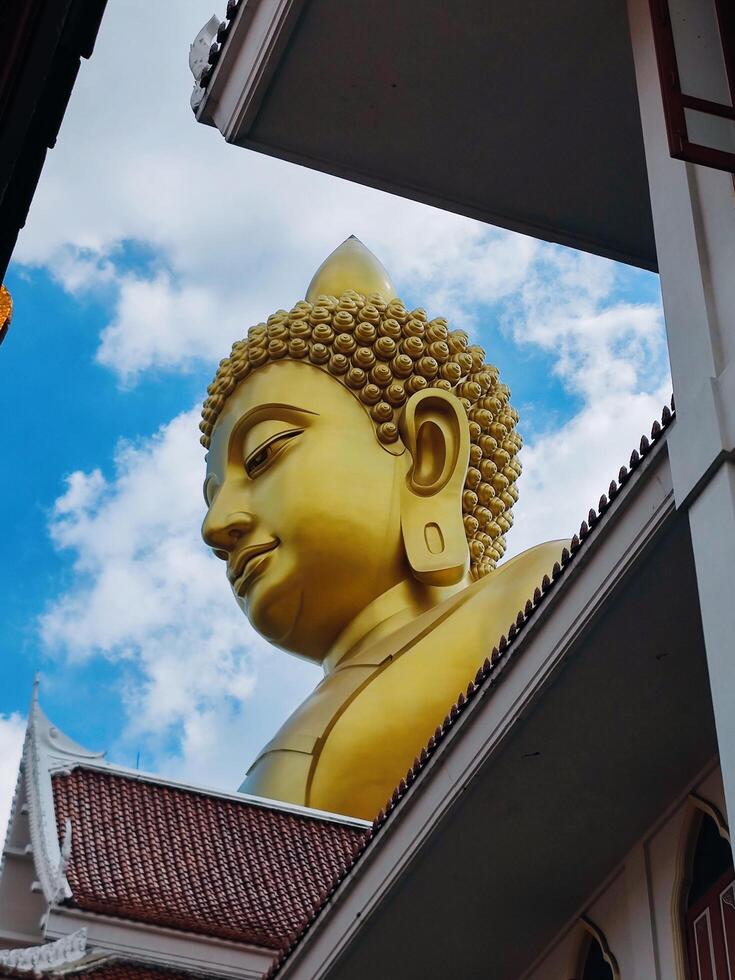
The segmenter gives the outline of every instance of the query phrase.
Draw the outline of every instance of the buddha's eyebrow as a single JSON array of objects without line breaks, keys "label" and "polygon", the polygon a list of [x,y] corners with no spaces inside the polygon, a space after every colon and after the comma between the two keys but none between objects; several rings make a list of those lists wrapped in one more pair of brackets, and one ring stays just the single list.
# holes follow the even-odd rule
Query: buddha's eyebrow
[{"label": "buddha's eyebrow", "polygon": [[292,422],[298,425],[304,421],[304,416],[317,417],[319,413],[300,407],[283,403],[263,403],[252,408],[241,417],[232,431],[229,442],[231,448],[235,440],[241,440],[248,430],[260,422],[272,419],[277,419],[287,422]]},{"label": "buddha's eyebrow", "polygon": [[249,427],[253,424],[253,419],[257,418],[258,421],[264,418],[279,418],[286,414],[290,415],[294,413],[317,416],[317,412],[285,403],[263,403],[252,408],[242,416],[238,423],[238,428],[243,425]]}]

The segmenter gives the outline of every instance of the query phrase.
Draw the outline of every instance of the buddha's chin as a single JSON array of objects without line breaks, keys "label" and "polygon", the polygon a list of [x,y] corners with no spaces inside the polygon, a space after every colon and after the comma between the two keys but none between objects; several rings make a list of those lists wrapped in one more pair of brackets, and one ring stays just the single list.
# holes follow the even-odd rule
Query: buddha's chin
[{"label": "buddha's chin", "polygon": [[278,646],[289,648],[288,642],[296,625],[302,602],[302,592],[301,588],[287,587],[286,583],[272,584],[262,579],[254,584],[248,596],[244,611],[255,630],[268,641]]}]

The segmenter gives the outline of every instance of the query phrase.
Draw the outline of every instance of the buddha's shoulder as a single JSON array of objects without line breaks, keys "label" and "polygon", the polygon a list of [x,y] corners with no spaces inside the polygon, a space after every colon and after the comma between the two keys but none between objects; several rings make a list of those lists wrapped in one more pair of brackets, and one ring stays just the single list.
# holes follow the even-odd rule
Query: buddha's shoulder
[{"label": "buddha's shoulder", "polygon": [[494,571],[475,584],[472,595],[466,605],[471,605],[474,613],[479,607],[488,606],[499,613],[504,609],[510,617],[508,624],[525,605],[526,601],[532,597],[535,589],[540,586],[544,576],[551,574],[554,563],[560,560],[563,548],[569,545],[568,539],[557,539],[537,545],[522,552],[507,561]]},{"label": "buddha's shoulder", "polygon": [[559,557],[566,541],[551,541],[521,553],[437,608],[383,641],[382,650],[367,663],[354,663],[327,676],[290,718],[253,764],[242,790],[329,810],[367,816],[374,814],[412,762],[415,755],[487,655]]},{"label": "buddha's shoulder", "polygon": [[570,543],[565,538],[536,545],[510,559],[493,572],[476,582],[468,589],[467,598],[457,609],[452,618],[456,626],[457,621],[471,623],[487,637],[488,626],[497,633],[505,632],[542,582],[544,575],[550,575],[554,565],[561,557],[562,549]]},{"label": "buddha's shoulder", "polygon": [[528,573],[542,577],[548,573],[554,562],[559,560],[564,546],[569,547],[570,539],[555,539],[534,546],[522,552],[505,562],[493,573],[493,577],[512,576]]},{"label": "buddha's shoulder", "polygon": [[376,811],[409,767],[420,748],[495,645],[560,556],[566,541],[555,541],[528,549],[451,599],[431,623],[415,622],[412,639],[397,647],[382,669],[375,672],[348,702],[344,703],[322,742],[318,764],[313,771],[309,800],[311,806],[368,816]]}]

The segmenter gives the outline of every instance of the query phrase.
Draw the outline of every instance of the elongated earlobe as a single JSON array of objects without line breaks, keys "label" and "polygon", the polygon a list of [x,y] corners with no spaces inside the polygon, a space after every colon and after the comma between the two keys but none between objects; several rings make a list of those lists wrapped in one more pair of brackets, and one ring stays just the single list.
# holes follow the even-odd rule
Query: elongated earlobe
[{"label": "elongated earlobe", "polygon": [[462,518],[462,494],[469,455],[469,427],[462,405],[454,395],[441,389],[431,388],[414,394],[407,403],[400,420],[401,437],[411,456],[411,466],[401,491],[401,523],[405,551],[415,577],[426,585],[445,586],[458,583],[467,572],[469,565],[469,551]]}]

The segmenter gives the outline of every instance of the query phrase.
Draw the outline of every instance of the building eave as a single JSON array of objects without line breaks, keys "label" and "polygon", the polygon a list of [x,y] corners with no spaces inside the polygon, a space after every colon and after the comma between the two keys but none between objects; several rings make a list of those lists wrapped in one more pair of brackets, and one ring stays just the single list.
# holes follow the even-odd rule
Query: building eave
[{"label": "building eave", "polygon": [[24,224],[48,150],[53,147],[75,82],[81,59],[91,57],[107,0],[56,0],[52,4],[39,0],[5,0],[0,16],[4,45],[3,67],[0,71],[0,281],[4,275],[20,229]]},{"label": "building eave", "polygon": [[[224,111],[227,115],[225,138],[230,142],[243,127],[248,127],[254,118],[266,93],[268,83],[275,71],[306,0],[239,0],[232,11],[232,17],[221,24],[227,28],[227,38],[213,48],[210,67],[195,86],[195,114],[198,121],[216,127],[215,114],[223,98],[228,103]],[[233,70],[244,79],[244,83],[234,102],[227,84],[229,76]],[[225,115],[217,111],[217,121],[223,120]]]},{"label": "building eave", "polygon": [[434,3],[429,10],[416,0],[396,6],[384,0],[355,9],[336,0],[239,0],[223,21],[192,100],[198,122],[217,128],[230,143],[505,228],[654,270],[657,263],[629,34],[623,6],[610,2],[593,5],[571,0],[547,8],[528,2],[490,10],[478,0],[463,7],[461,15]]},{"label": "building eave", "polygon": [[170,969],[177,969],[194,974],[207,974],[225,978],[241,978],[245,980],[259,980],[268,969],[274,960],[275,951],[251,945],[115,917],[103,915],[72,907],[58,905],[49,910],[45,924],[45,934],[49,940],[60,940],[84,930],[87,937],[87,946],[98,954]]},{"label": "building eave", "polygon": [[[419,975],[426,962],[407,965],[398,949],[415,949],[418,938],[409,931],[418,924],[411,923],[404,904],[400,918],[402,932],[401,947],[396,946],[396,936],[389,928],[390,938],[385,934],[386,920],[383,914],[389,893],[395,896],[400,882],[400,893],[417,886],[416,867],[420,861],[423,872],[430,876],[431,863],[442,862],[442,854],[452,853],[455,860],[450,869],[443,866],[442,882],[449,873],[456,889],[465,874],[472,878],[475,888],[480,887],[479,855],[491,849],[482,837],[473,848],[471,833],[457,829],[462,821],[456,818],[462,812],[464,823],[481,820],[491,838],[499,832],[512,835],[517,832],[515,821],[504,814],[497,793],[482,797],[484,802],[473,808],[467,802],[472,792],[483,795],[484,780],[500,779],[505,792],[518,793],[518,788],[509,784],[531,779],[529,807],[552,812],[559,806],[559,791],[546,786],[532,790],[533,780],[546,778],[546,765],[553,764],[554,746],[549,746],[549,763],[515,762],[513,770],[504,769],[502,777],[491,775],[510,747],[539,737],[555,705],[568,703],[581,690],[590,690],[588,662],[579,652],[589,650],[590,636],[605,637],[604,643],[616,642],[605,624],[613,621],[601,618],[621,600],[620,612],[640,601],[633,583],[648,580],[650,586],[652,569],[658,574],[659,563],[674,554],[683,562],[679,575],[688,583],[693,573],[687,553],[686,516],[675,512],[666,444],[661,426],[655,422],[652,434],[655,441],[653,447],[644,438],[640,452],[634,452],[631,461],[633,472],[622,468],[619,482],[614,480],[608,495],[603,495],[598,509],[590,513],[591,530],[585,521],[582,527],[583,544],[577,538],[574,560],[558,570],[536,609],[531,609],[525,618],[522,613],[500,645],[504,652],[488,670],[480,671],[476,680],[460,698],[430,743],[428,753],[424,752],[395,793],[386,810],[376,821],[372,837],[351,868],[345,869],[341,881],[305,926],[302,936],[281,958],[281,964],[270,975],[299,978],[333,977],[336,971],[346,980],[355,975],[346,969],[346,963],[365,963],[364,956],[369,949],[373,953],[375,969],[379,971],[386,966],[381,960],[389,950],[402,961],[394,960],[394,966],[407,976]],[[661,769],[650,781],[657,786],[643,792],[646,799],[622,796],[631,814],[627,834],[651,817],[654,795],[657,807],[670,794],[679,776],[684,780],[700,769],[716,750],[710,702],[706,692],[706,675],[697,624],[693,622],[683,631],[680,639],[672,638],[670,630],[660,630],[662,611],[651,610],[659,629],[650,634],[642,624],[631,624],[631,629],[641,633],[634,643],[635,632],[620,637],[621,659],[631,673],[630,684],[641,684],[639,697],[646,703],[646,712],[633,716],[634,722],[651,741],[640,740],[640,759],[656,760]],[[661,762],[661,753],[667,749],[651,732],[652,717],[661,723],[663,706],[680,711],[682,698],[691,695],[693,702],[685,733],[677,733],[677,761],[682,773]],[[659,661],[649,646],[647,657],[631,660],[625,644],[634,652],[648,635],[663,643],[691,643],[690,658],[677,656]],[[592,728],[575,738],[568,747],[572,757],[576,750],[588,751],[586,744],[593,745],[606,737],[606,731]],[[500,969],[499,975],[506,975],[496,959],[506,955],[505,969],[509,969],[508,944],[514,942],[504,937],[505,944],[498,939],[492,954],[487,957],[489,970]],[[502,895],[515,883],[504,879],[500,877],[485,882],[485,902],[501,900],[492,896],[493,888]],[[421,926],[426,931],[426,956],[436,956],[440,950],[430,938],[440,925],[424,918]],[[599,709],[609,719],[609,711],[621,696],[620,685],[630,677],[623,675],[619,680],[616,694],[603,694]],[[614,764],[619,769],[622,760],[627,765],[630,737],[629,731],[615,748],[618,755]],[[566,889],[573,878],[590,874],[585,862],[578,854],[580,867],[564,872]],[[600,870],[607,874],[610,849],[588,862],[590,867],[597,861]],[[641,781],[641,762],[630,756],[631,778]],[[459,855],[469,849],[473,855],[466,869],[455,865]],[[677,594],[677,601],[687,609],[679,611],[679,617],[689,615],[691,603],[682,601],[692,591]],[[598,665],[606,679],[615,662],[607,660]],[[520,862],[515,869],[520,876],[535,873]],[[563,730],[574,731],[575,721],[564,716]],[[550,937],[544,939],[542,926],[535,939],[540,948]],[[382,922],[383,938],[376,938],[376,921]],[[451,907],[441,900],[438,907],[450,915]],[[581,776],[588,771],[588,760],[577,770]],[[604,795],[608,788],[600,783],[594,791]],[[508,926],[496,921],[499,937]],[[567,782],[576,778],[573,771],[563,774]],[[512,957],[519,958],[517,936]],[[579,687],[582,676],[587,678],[587,688]],[[561,892],[559,878],[555,886],[559,900]],[[434,959],[437,970],[448,967]],[[465,905],[465,921],[473,921]],[[441,955],[448,956],[448,947],[442,946]],[[650,688],[660,678],[661,688]],[[518,974],[518,961],[510,972]],[[445,921],[441,927],[451,929],[452,925]],[[530,752],[530,757],[547,753]],[[570,814],[572,824],[579,818]],[[495,854],[501,863],[506,857]],[[366,936],[373,936],[372,947]],[[650,566],[651,554],[656,564]],[[670,651],[661,650],[663,658]],[[614,755],[612,743],[608,754]],[[427,894],[426,880],[422,894]],[[535,952],[528,948],[529,958]],[[546,910],[547,927],[550,913]],[[568,737],[563,731],[559,739]],[[455,937],[461,947],[462,939]]]}]

